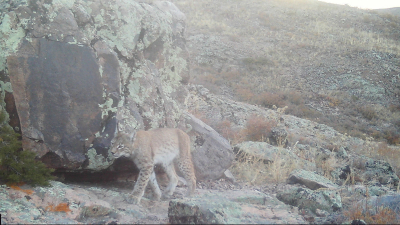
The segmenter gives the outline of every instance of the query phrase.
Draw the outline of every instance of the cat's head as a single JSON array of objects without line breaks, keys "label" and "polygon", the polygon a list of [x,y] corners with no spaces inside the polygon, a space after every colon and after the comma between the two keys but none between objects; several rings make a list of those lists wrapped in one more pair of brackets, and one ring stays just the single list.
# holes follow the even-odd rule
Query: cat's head
[{"label": "cat's head", "polygon": [[125,133],[121,132],[118,132],[114,139],[111,142],[111,151],[114,157],[117,158],[124,156],[125,157],[130,157],[133,153],[133,142],[134,140],[133,135],[129,135]]}]

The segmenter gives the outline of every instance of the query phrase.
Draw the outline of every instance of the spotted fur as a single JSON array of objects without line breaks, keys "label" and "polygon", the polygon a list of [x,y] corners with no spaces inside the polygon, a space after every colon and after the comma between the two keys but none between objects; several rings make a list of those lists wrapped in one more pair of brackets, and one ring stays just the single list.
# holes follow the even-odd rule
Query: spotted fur
[{"label": "spotted fur", "polygon": [[138,180],[134,187],[132,194],[133,203],[139,204],[148,183],[153,191],[153,195],[156,200],[160,200],[161,196],[161,192],[157,182],[154,170],[154,165],[161,165],[169,179],[169,183],[163,194],[163,198],[170,198],[175,190],[178,181],[178,177],[175,171],[174,163],[176,164],[187,182],[188,189],[186,195],[189,196],[194,193],[196,186],[196,179],[190,151],[190,139],[188,135],[180,129],[170,128],[160,128],[147,131],[141,130],[137,132],[133,142],[129,135],[119,132],[113,142],[112,153],[116,158],[123,156],[130,158],[140,170]]}]

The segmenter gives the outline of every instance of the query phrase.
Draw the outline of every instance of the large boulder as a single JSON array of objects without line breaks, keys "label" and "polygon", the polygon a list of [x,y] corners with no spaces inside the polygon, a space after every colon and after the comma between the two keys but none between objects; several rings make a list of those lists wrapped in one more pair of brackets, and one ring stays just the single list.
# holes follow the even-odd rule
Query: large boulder
[{"label": "large boulder", "polygon": [[337,211],[342,208],[342,203],[340,194],[338,190],[334,189],[323,189],[314,191],[306,188],[299,188],[295,187],[288,190],[277,194],[277,198],[281,201],[287,204],[294,206],[299,207],[299,209],[306,209],[310,210],[314,213],[317,213],[317,210],[321,210],[326,211],[331,213]]},{"label": "large boulder", "polygon": [[[184,35],[185,23],[185,16],[173,3],[162,1],[154,1],[150,4],[141,2],[121,0],[111,1],[99,0],[29,1],[16,1],[12,4],[0,4],[0,50],[0,109],[5,110],[9,118],[9,124],[22,135],[23,148],[35,152],[40,160],[60,172],[89,171],[132,171],[134,167],[130,161],[123,158],[115,160],[110,152],[111,142],[117,130],[132,134],[138,130],[162,127],[179,127],[186,131],[187,124],[186,117],[183,113],[187,111],[186,102],[188,91],[185,85],[189,77],[189,73]],[[230,144],[207,125],[207,133],[198,128],[194,118],[187,123],[192,124],[196,133],[206,140],[205,145],[196,145],[193,152],[195,164],[211,159],[215,166],[205,169],[198,165],[198,178],[219,178],[231,164],[233,158]],[[202,153],[211,151],[207,156]]]},{"label": "large boulder", "polygon": [[195,140],[193,142],[196,150],[192,152],[194,167],[195,165],[196,176],[198,180],[209,179],[217,179],[223,176],[225,171],[231,166],[234,158],[233,150],[228,141],[209,126],[197,118],[190,114],[186,114],[187,119],[186,120],[190,128],[189,134],[193,136]]},{"label": "large boulder", "polygon": [[[11,126],[22,135],[23,148],[35,152],[40,160],[59,171],[100,171],[110,167],[115,160],[109,152],[111,142],[117,130],[133,134],[140,129],[149,129],[159,127],[185,127],[185,117],[181,115],[187,110],[185,103],[188,92],[184,85],[189,75],[184,35],[185,23],[185,16],[172,2],[156,1],[150,4],[124,0],[107,1],[103,0],[21,1],[0,4],[0,95],[0,109],[6,111]],[[120,164],[125,164],[128,160],[122,160]],[[131,168],[118,165],[117,167]]]},{"label": "large boulder", "polygon": [[169,222],[173,224],[291,224],[306,223],[300,215],[292,213],[290,207],[278,201],[274,197],[255,191],[242,191],[227,191],[216,193],[209,193],[190,199],[178,199],[170,201],[168,211]]},{"label": "large boulder", "polygon": [[[106,150],[116,126],[116,120],[104,113],[100,106],[104,104],[103,92],[110,97],[119,95],[119,75],[115,74],[100,75],[99,66],[94,51],[88,47],[47,40],[42,38],[35,38],[30,41],[23,41],[20,48],[25,50],[9,56],[7,60],[7,65],[21,127],[24,148],[36,152],[39,157],[53,167],[75,169],[83,165],[87,158],[86,151],[101,155],[105,160],[108,156]],[[118,73],[118,62],[114,56],[113,60],[105,60],[104,64]],[[91,162],[86,166],[93,167]],[[97,138],[96,133],[100,134]]]},{"label": "large boulder", "polygon": [[377,214],[377,209],[382,209],[386,208],[392,210],[395,214],[398,222],[400,219],[400,195],[397,193],[394,194],[381,196],[373,196],[368,199],[364,199],[359,202],[359,204],[363,206],[363,210],[369,210],[369,212],[373,215]]},{"label": "large boulder", "polygon": [[383,160],[380,160],[368,159],[365,164],[366,169],[363,175],[368,181],[372,181],[377,180],[380,184],[385,185],[390,184],[396,186],[400,185],[399,184],[399,179],[391,165],[387,162]]},{"label": "large boulder", "polygon": [[[116,220],[120,224],[133,224],[154,223],[159,224],[167,219],[166,213],[160,213],[160,209],[150,212],[147,208],[149,204],[153,204],[150,200],[142,199],[142,205],[131,205],[124,200],[129,196],[130,192],[116,186],[112,189],[103,187],[78,184],[66,184],[56,181],[50,181],[51,186],[45,187],[32,187],[28,185],[7,187],[6,185],[0,185],[0,202],[1,224],[116,224]],[[158,202],[157,206],[167,211],[168,206],[168,202]],[[147,221],[142,220],[148,217]]]},{"label": "large boulder", "polygon": [[316,190],[320,188],[338,188],[338,186],[328,179],[313,172],[304,170],[302,169],[299,169],[292,171],[287,180],[289,184],[293,184],[298,183],[304,185],[308,188],[313,189],[311,190]]}]

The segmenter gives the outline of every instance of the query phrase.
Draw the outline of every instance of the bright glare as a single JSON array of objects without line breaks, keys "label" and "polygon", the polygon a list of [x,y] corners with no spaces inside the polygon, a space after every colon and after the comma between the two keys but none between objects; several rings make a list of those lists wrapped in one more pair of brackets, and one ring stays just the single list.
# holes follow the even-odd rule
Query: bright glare
[{"label": "bright glare", "polygon": [[348,4],[349,6],[361,8],[366,9],[378,9],[387,8],[400,7],[400,1],[398,0],[319,0],[321,1],[331,3],[345,5],[343,4]]}]

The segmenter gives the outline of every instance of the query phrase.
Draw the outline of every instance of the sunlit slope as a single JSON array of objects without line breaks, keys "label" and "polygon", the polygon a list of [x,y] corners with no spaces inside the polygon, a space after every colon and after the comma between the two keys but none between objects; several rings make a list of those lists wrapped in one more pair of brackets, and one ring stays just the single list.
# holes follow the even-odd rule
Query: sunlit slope
[{"label": "sunlit slope", "polygon": [[187,15],[187,28],[186,33],[188,45],[191,55],[192,82],[202,84],[214,92],[267,107],[289,105],[287,113],[315,120],[333,126],[340,131],[361,137],[365,134],[379,138],[398,137],[400,120],[399,110],[400,78],[400,19],[396,15],[309,0],[250,0],[246,1],[234,0],[211,1],[207,0],[191,1],[175,0],[174,3]]}]

